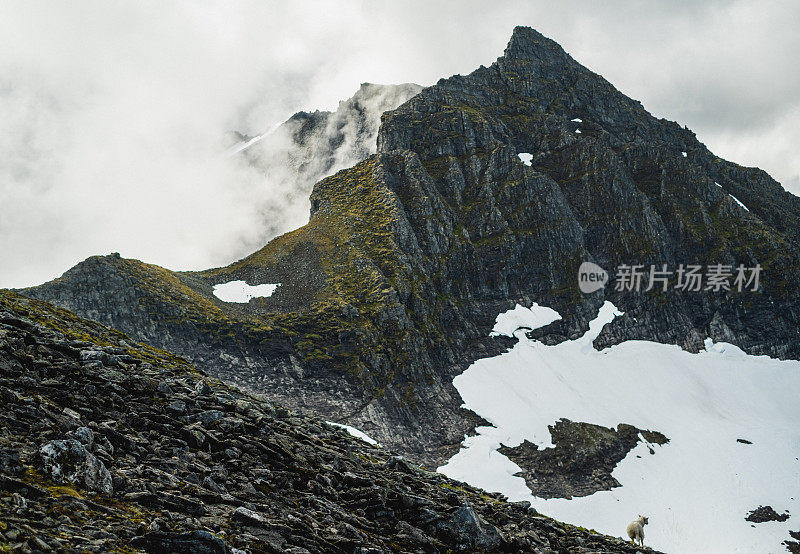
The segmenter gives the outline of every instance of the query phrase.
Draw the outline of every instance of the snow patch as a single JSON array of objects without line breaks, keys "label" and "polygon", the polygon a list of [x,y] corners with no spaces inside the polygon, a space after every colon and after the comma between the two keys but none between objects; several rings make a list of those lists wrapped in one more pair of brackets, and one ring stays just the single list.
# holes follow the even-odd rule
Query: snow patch
[{"label": "snow patch", "polygon": [[580,129],[576,129],[575,133],[577,134],[581,134],[581,130]]},{"label": "snow patch", "polygon": [[263,284],[252,286],[241,280],[238,280],[214,285],[213,290],[213,294],[218,298],[224,302],[237,303],[247,303],[251,299],[257,297],[270,297],[280,284]]},{"label": "snow patch", "polygon": [[345,429],[351,436],[358,438],[372,445],[380,445],[377,441],[368,436],[367,434],[360,430],[351,426],[346,425],[329,421],[326,421],[327,424],[337,427]]},{"label": "snow patch", "polygon": [[526,165],[527,166],[531,166],[532,164],[532,158],[533,158],[532,154],[528,153],[519,153],[518,156],[522,163]]},{"label": "snow patch", "polygon": [[522,305],[516,304],[514,308],[503,313],[497,316],[495,324],[490,334],[495,336],[502,335],[512,337],[517,330],[524,329],[530,330],[539,328],[560,319],[560,314],[550,308],[533,303],[532,308],[526,308]]},{"label": "snow patch", "polygon": [[[800,362],[748,355],[734,345],[706,340],[706,349],[694,355],[676,346],[644,341],[629,341],[598,352],[591,344],[604,326],[622,313],[607,301],[582,337],[549,347],[517,333],[518,343],[503,355],[479,360],[453,380],[467,407],[493,424],[476,428],[477,435],[465,438],[460,451],[438,470],[450,477],[508,496],[512,500],[526,500],[549,516],[624,538],[625,525],[640,512],[651,517],[646,531],[648,546],[671,552],[755,552],[782,551],[781,544],[797,526],[796,518],[752,526],[743,518],[758,505],[770,505],[779,512],[800,513],[800,426]],[[524,480],[513,475],[521,469],[496,449],[502,444],[513,447],[526,439],[544,448],[552,446],[548,425],[562,418],[612,427],[624,423],[664,433],[671,441],[650,454],[647,445],[640,443],[617,466],[612,474],[623,486],[581,498],[545,500],[533,497]],[[530,310],[518,306],[499,316],[493,332],[508,335],[523,326],[552,321],[554,311],[537,305]],[[753,442],[748,445],[737,442],[739,437]]]},{"label": "snow patch", "polygon": [[749,212],[750,210],[737,198],[734,195],[730,194],[728,195],[740,206],[744,209]]}]

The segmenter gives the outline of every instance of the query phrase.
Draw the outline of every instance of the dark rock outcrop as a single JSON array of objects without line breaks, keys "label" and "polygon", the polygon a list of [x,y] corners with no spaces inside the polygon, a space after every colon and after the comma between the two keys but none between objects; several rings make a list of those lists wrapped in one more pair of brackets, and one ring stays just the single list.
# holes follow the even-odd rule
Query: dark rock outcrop
[{"label": "dark rock outcrop", "polygon": [[788,520],[790,517],[788,513],[779,514],[770,506],[761,506],[751,511],[745,518],[746,522],[761,523],[773,521],[777,521],[782,522]]},{"label": "dark rock outcrop", "polygon": [[177,554],[227,554],[230,550],[224,541],[207,531],[197,530],[187,533],[152,532],[132,539],[130,543],[133,547],[142,549],[146,552],[155,554],[167,552]]},{"label": "dark rock outcrop", "polygon": [[621,485],[611,474],[616,466],[640,441],[640,434],[647,443],[651,454],[655,454],[652,444],[664,445],[669,441],[663,434],[651,431],[644,431],[627,424],[619,424],[616,429],[562,419],[549,427],[554,448],[541,449],[527,441],[516,447],[501,446],[498,450],[524,470],[516,475],[523,477],[534,495],[543,498],[567,498],[587,496],[601,490],[608,490]]},{"label": "dark rock outcrop", "polygon": [[791,538],[784,541],[787,551],[793,554],[800,554],[800,531],[788,531]]},{"label": "dark rock outcrop", "polygon": [[[48,300],[185,357],[207,372],[269,395],[281,402],[354,425],[416,460],[433,465],[449,457],[477,419],[463,410],[451,380],[474,360],[504,350],[512,340],[487,337],[498,311],[535,301],[558,310],[564,318],[530,335],[552,344],[582,334],[604,300],[612,300],[625,314],[606,326],[594,343],[599,349],[628,339],[648,339],[698,350],[706,337],[735,343],[749,353],[800,359],[800,202],[761,170],[742,167],[713,155],[686,127],[655,117],[533,29],[517,27],[503,56],[489,67],[439,81],[382,118],[375,156],[317,183],[311,196],[311,219],[306,226],[275,239],[258,252],[228,267],[181,274],[120,257],[92,257],[53,282],[22,292],[28,296]],[[758,291],[676,289],[674,274],[666,291],[616,291],[613,283],[621,264],[676,268],[681,264],[763,267]],[[212,295],[212,285],[236,279],[280,285],[274,295],[241,305],[221,302]],[[580,263],[591,259],[610,272],[612,285],[587,296],[579,293],[576,276]],[[521,163],[519,153],[531,154],[531,166]],[[749,212],[740,207],[731,195],[748,205]]]},{"label": "dark rock outcrop", "polygon": [[[445,478],[402,460],[390,452],[350,437],[346,431],[213,380],[180,358],[137,343],[124,335],[49,305],[0,290],[0,394],[4,407],[0,415],[0,549],[23,552],[166,552],[249,553],[516,552],[637,552],[626,542],[561,523],[534,513],[527,503],[506,503],[503,498]],[[86,469],[89,454],[104,464],[113,482],[113,490],[95,486],[89,479],[59,479],[69,474],[68,464]],[[184,403],[181,411],[168,408],[176,401]]]}]

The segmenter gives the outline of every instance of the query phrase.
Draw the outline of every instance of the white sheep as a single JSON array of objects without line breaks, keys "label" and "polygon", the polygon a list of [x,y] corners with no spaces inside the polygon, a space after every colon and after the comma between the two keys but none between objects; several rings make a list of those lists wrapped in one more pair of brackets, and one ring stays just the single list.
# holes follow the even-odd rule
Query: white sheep
[{"label": "white sheep", "polygon": [[648,522],[648,518],[640,515],[637,519],[629,523],[626,530],[628,536],[635,545],[638,540],[640,546],[643,546],[644,542],[644,527]]}]

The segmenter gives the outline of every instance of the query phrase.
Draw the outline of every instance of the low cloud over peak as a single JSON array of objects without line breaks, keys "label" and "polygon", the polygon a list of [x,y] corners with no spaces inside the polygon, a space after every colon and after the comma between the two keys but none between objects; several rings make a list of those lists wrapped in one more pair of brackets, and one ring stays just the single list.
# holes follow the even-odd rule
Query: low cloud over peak
[{"label": "low cloud over peak", "polygon": [[86,256],[116,251],[175,269],[193,269],[225,264],[250,252],[282,229],[268,219],[285,202],[277,187],[244,157],[226,155],[231,130],[256,137],[300,110],[333,110],[363,82],[432,84],[440,77],[467,72],[500,56],[515,25],[528,25],[560,43],[569,54],[603,76],[655,114],[688,125],[712,151],[735,162],[762,167],[795,193],[800,192],[800,76],[792,69],[800,52],[800,38],[791,25],[800,16],[798,4],[787,1],[765,5],[745,2],[677,3],[650,5],[624,1],[599,6],[592,2],[569,3],[555,8],[543,3],[492,6],[477,2],[404,5],[351,2],[314,2],[297,5],[254,2],[228,3],[4,3],[0,8],[0,242],[0,286],[25,286],[51,279]]}]

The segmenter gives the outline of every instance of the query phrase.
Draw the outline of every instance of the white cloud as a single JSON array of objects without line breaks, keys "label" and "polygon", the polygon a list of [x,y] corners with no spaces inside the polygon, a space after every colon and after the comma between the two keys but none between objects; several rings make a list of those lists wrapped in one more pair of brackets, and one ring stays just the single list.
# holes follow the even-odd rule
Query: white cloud
[{"label": "white cloud", "polygon": [[54,277],[87,255],[114,251],[181,270],[225,264],[260,246],[267,238],[270,186],[258,172],[224,155],[223,133],[234,128],[256,135],[300,109],[331,109],[365,82],[430,84],[453,73],[466,73],[499,57],[515,24],[531,25],[562,44],[568,52],[659,115],[687,124],[715,152],[734,161],[761,166],[787,185],[800,183],[800,155],[792,146],[798,143],[800,75],[793,70],[800,39],[790,26],[800,9],[791,2],[764,4],[733,2],[651,4],[575,2],[553,7],[552,3],[412,2],[246,2],[2,3],[0,13],[0,286],[25,286]]}]

